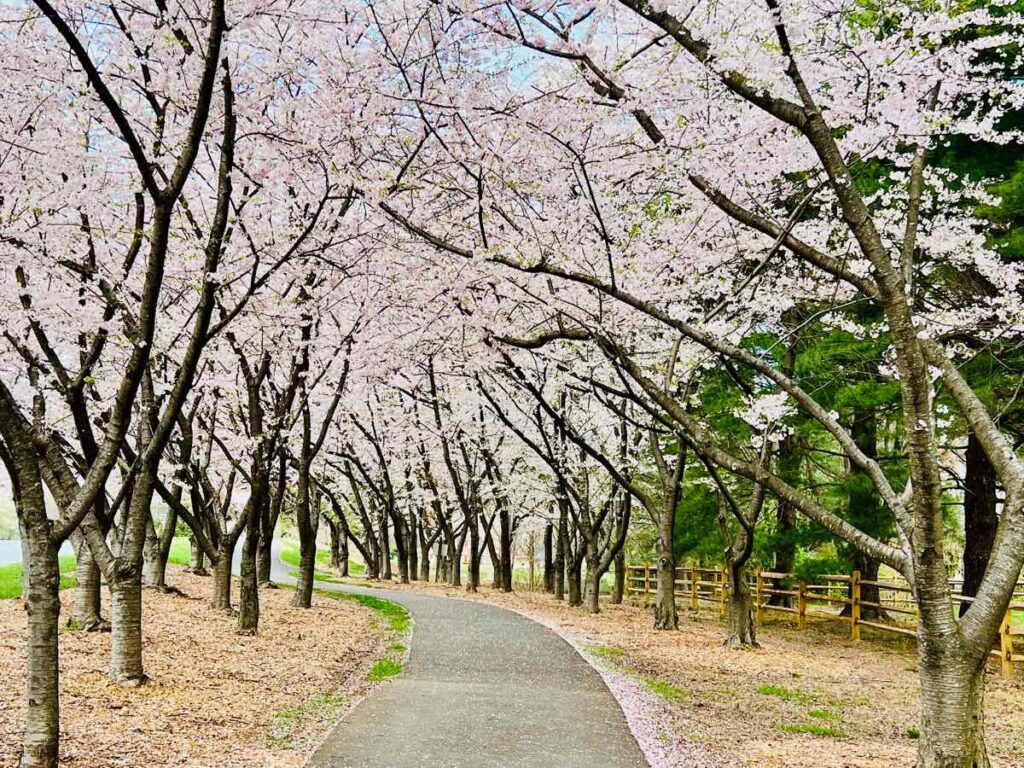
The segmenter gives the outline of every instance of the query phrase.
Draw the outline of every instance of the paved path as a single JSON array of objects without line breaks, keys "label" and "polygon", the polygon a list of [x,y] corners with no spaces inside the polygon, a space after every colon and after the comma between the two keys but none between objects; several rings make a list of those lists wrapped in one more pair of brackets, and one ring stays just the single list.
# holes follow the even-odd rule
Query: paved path
[{"label": "paved path", "polygon": [[410,659],[404,672],[365,699],[333,730],[308,764],[310,768],[641,768],[647,765],[616,702],[596,672],[563,640],[544,627],[514,613],[486,604],[417,593],[348,587],[342,591],[361,592],[392,600],[405,606],[414,618]]}]

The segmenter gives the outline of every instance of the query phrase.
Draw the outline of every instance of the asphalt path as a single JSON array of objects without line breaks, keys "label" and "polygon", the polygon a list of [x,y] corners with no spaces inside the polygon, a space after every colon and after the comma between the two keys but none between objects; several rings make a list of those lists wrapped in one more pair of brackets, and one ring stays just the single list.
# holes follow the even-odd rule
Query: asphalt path
[{"label": "asphalt path", "polygon": [[405,606],[414,621],[406,670],[361,701],[333,730],[308,763],[309,768],[640,768],[647,766],[620,708],[595,670],[567,643],[545,627],[515,613],[483,603],[412,592],[321,584],[316,586],[382,597]]}]

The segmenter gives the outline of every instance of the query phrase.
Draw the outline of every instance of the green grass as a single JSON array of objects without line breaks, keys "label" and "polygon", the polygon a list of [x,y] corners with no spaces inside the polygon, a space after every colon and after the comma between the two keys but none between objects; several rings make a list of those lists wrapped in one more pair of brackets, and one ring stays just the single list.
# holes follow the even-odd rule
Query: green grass
[{"label": "green grass", "polygon": [[676,703],[686,699],[687,693],[683,688],[662,680],[651,677],[643,677],[642,679],[647,688],[653,693],[668,702]]},{"label": "green grass", "polygon": [[789,701],[806,701],[810,700],[811,696],[805,692],[774,685],[761,685],[756,688],[756,692],[761,695],[777,697]]},{"label": "green grass", "polygon": [[406,609],[394,602],[367,595],[343,593],[323,590],[316,590],[317,593],[336,599],[352,600],[375,611],[387,621],[389,630],[398,633],[404,633],[409,630],[411,623],[410,617]]},{"label": "green grass", "polygon": [[172,541],[171,547],[168,559],[168,564],[187,566],[191,564],[191,542],[188,537],[176,536]]},{"label": "green grass", "polygon": [[[386,622],[388,631],[393,634],[405,636],[409,631],[411,624],[410,616],[404,607],[394,602],[367,595],[344,593],[326,590],[314,590],[319,594],[333,599],[354,601],[374,611]],[[376,661],[367,677],[368,682],[382,682],[401,673],[404,666],[403,657],[407,649],[406,645],[396,639],[388,645],[389,655]]]},{"label": "green grass", "polygon": [[[299,565],[300,555],[300,547],[298,543],[294,542],[287,542],[283,544],[280,557],[287,564],[296,567]],[[329,567],[330,557],[329,551],[322,549],[318,549],[316,556],[316,564],[319,566]]]},{"label": "green grass", "polygon": [[809,712],[810,717],[828,721],[840,721],[841,717],[838,715],[827,710],[821,709],[814,709]]},{"label": "green grass", "polygon": [[[314,582],[335,583],[342,583],[340,579],[324,571],[316,570],[313,575]],[[300,575],[299,570],[291,570],[288,575],[293,578],[298,579]]]},{"label": "green grass", "polygon": [[628,655],[625,650],[612,646],[592,645],[587,647],[588,652],[595,657],[607,660],[613,660],[620,659]]},{"label": "green grass", "polygon": [[404,664],[400,659],[390,657],[386,657],[375,662],[367,678],[371,682],[381,682],[390,678],[396,676],[402,672]]},{"label": "green grass", "polygon": [[[316,593],[338,600],[352,600],[376,612],[387,624],[387,629],[392,633],[404,635],[409,631],[411,624],[410,616],[405,608],[394,602],[367,595],[343,593],[326,590],[316,590]],[[387,647],[390,655],[376,661],[367,677],[368,682],[382,682],[401,673],[404,667],[404,663],[401,657],[408,650],[403,643],[395,641]]]},{"label": "green grass", "polygon": [[[300,558],[300,548],[298,543],[292,542],[285,542],[282,546],[280,558],[285,564],[294,567],[298,567]],[[316,556],[316,563],[318,568],[328,569],[330,565],[330,554],[328,550],[318,548]],[[349,560],[349,573],[353,576],[365,573],[365,565],[359,561]],[[329,580],[334,575],[328,572],[318,580]]]},{"label": "green grass", "polygon": [[[22,596],[22,581],[23,567],[19,562],[0,566],[0,599],[17,598]],[[191,549],[190,540],[186,537],[175,537],[172,542],[168,563],[178,565],[188,565],[191,560]],[[66,589],[75,586],[76,582],[74,575],[77,561],[74,554],[59,556],[59,565],[61,573],[60,589]]]},{"label": "green grass", "polygon": [[[21,597],[23,572],[22,564],[18,563],[0,566],[0,599],[15,598]],[[74,555],[59,556],[59,565],[61,573],[60,588],[64,589],[72,587],[76,584],[74,574],[76,563],[76,559]]]},{"label": "green grass", "polygon": [[907,734],[906,734],[909,739],[915,740],[920,739],[920,728],[912,727],[907,730]]},{"label": "green grass", "polygon": [[842,738],[846,737],[845,732],[838,728],[813,724],[797,724],[793,725],[784,725],[780,726],[781,730],[789,733],[800,734],[808,734],[818,736],[837,738]]}]

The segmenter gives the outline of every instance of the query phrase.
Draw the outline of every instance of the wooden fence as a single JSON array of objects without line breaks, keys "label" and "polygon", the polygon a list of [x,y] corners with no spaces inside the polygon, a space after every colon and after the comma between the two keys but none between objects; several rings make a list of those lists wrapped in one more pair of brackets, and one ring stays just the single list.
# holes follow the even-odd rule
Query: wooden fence
[{"label": "wooden fence", "polygon": [[[816,583],[810,584],[789,573],[757,571],[748,583],[754,603],[757,623],[763,623],[765,612],[774,611],[794,615],[798,629],[805,629],[808,619],[826,620],[848,624],[852,640],[860,640],[862,627],[916,638],[917,608],[909,586],[900,582],[862,579],[859,570],[847,575],[828,575],[819,577]],[[698,610],[702,604],[714,604],[724,615],[728,608],[728,572],[723,569],[684,567],[675,570],[674,591],[678,601],[688,602],[692,610]],[[1012,679],[1015,664],[1024,664],[1024,652],[1018,654],[1016,645],[1024,635],[1024,581],[1017,586],[1001,625],[998,644],[990,653],[999,660],[1002,676]],[[657,567],[649,565],[627,567],[627,594],[647,604],[656,593]],[[974,599],[957,593],[963,582],[951,579],[954,604],[969,603]],[[864,608],[871,608],[883,618],[866,619],[862,616]],[[863,593],[871,594],[877,591],[877,600],[862,599]]]}]

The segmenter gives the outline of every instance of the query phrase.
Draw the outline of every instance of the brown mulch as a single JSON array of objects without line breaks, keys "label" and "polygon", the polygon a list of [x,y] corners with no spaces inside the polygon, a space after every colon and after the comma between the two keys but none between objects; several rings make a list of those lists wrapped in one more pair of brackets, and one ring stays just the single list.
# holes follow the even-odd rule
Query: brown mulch
[{"label": "brown mulch", "polygon": [[[602,613],[593,617],[539,592],[517,592],[511,596],[485,587],[476,595],[441,585],[416,583],[411,588],[441,591],[454,597],[488,600],[530,615],[553,627],[577,645],[590,650],[596,662],[636,676],[658,695],[661,723],[680,742],[698,747],[709,765],[772,768],[877,768],[914,765],[916,752],[913,730],[920,727],[916,649],[912,639],[864,631],[865,639],[857,644],[848,639],[841,624],[813,621],[805,631],[798,631],[786,617],[769,619],[759,630],[760,650],[729,650],[722,647],[726,629],[711,608],[694,615],[681,607],[679,632],[653,631],[653,612],[633,605],[614,606],[602,599]],[[1024,768],[1024,679],[1004,680],[991,665],[986,688],[986,727],[989,752],[995,767]],[[834,735],[788,732],[786,727],[834,728]]]},{"label": "brown mulch", "polygon": [[[67,768],[111,768],[123,766],[187,766],[191,768],[292,768],[302,765],[333,722],[366,691],[365,679],[374,659],[382,655],[388,639],[376,623],[373,612],[355,602],[316,596],[310,611],[290,607],[291,589],[262,590],[260,631],[256,637],[238,636],[234,618],[209,607],[210,581],[172,568],[168,579],[188,597],[147,590],[144,595],[144,661],[150,681],[140,689],[125,688],[107,681],[110,634],[61,631],[60,640],[62,726],[61,765]],[[0,602],[0,766],[17,765],[24,709],[25,654],[25,615],[19,599]],[[64,590],[62,618],[71,614],[72,590]]]}]

